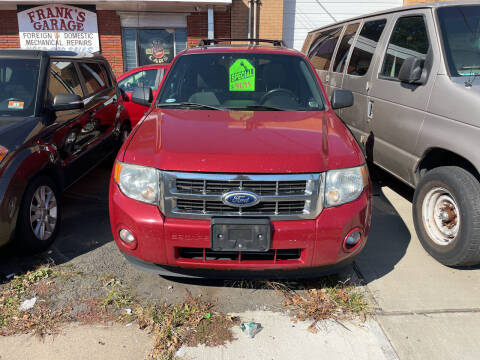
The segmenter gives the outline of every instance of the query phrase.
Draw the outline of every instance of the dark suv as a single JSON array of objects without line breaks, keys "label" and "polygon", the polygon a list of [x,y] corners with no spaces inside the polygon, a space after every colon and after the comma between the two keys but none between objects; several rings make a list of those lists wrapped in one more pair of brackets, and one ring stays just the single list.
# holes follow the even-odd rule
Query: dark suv
[{"label": "dark suv", "polygon": [[122,103],[122,98],[108,62],[103,57],[96,55],[81,55],[70,52],[52,52],[25,50],[0,50],[0,246],[15,239],[24,251],[30,252],[41,251],[50,245],[58,232],[61,218],[61,191],[73,183],[102,160],[117,149],[122,139],[121,135],[129,129],[128,116]]}]

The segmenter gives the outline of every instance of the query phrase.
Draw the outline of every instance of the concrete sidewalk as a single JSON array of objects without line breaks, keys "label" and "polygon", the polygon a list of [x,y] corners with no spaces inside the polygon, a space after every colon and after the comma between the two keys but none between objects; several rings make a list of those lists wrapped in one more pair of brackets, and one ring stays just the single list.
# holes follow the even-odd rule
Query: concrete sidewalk
[{"label": "concrete sidewalk", "polygon": [[[181,348],[177,354],[179,358],[191,360],[195,359],[216,360],[268,359],[283,360],[317,358],[344,360],[397,360],[396,354],[375,320],[368,320],[364,323],[358,322],[344,322],[344,327],[333,321],[325,321],[318,324],[318,334],[313,334],[306,329],[312,322],[298,322],[293,324],[287,315],[266,311],[254,311],[236,314],[243,320],[260,322],[264,328],[252,339],[247,337],[238,326],[234,328],[235,341],[224,346],[212,347]],[[108,327],[100,326],[77,326],[71,325],[56,337],[48,336],[43,340],[27,335],[0,337],[0,360],[8,360],[81,360],[86,359],[117,360],[144,359],[153,346],[152,336],[132,326],[113,325]]]},{"label": "concrete sidewalk", "polygon": [[480,268],[458,270],[443,266],[428,255],[421,246],[415,232],[412,217],[412,203],[398,194],[403,192],[400,185],[396,192],[388,187],[377,187],[374,202],[374,214],[371,233],[366,248],[356,261],[357,266],[364,278],[377,306],[377,319],[392,343],[401,359],[433,359],[437,360],[448,359],[480,359],[480,344],[477,338],[480,333]]},{"label": "concrete sidewalk", "polygon": [[260,311],[237,314],[242,320],[253,321],[261,323],[263,328],[253,339],[246,336],[237,326],[234,330],[238,340],[223,347],[208,347],[182,348],[177,352],[180,358],[192,360],[235,360],[268,359],[283,360],[300,359],[371,360],[393,360],[398,359],[391,345],[376,321],[369,319],[365,323],[357,322],[342,322],[345,327],[332,320],[323,321],[317,325],[318,333],[314,334],[307,329],[311,322],[298,322],[293,324],[288,316],[284,314]]},{"label": "concrete sidewalk", "polygon": [[0,337],[0,360],[83,360],[88,359],[121,360],[144,359],[153,346],[152,336],[134,326],[127,327],[119,325],[105,326],[96,325],[80,326],[72,325],[64,329],[58,336],[48,336],[42,339],[29,335],[22,335],[6,337]]}]

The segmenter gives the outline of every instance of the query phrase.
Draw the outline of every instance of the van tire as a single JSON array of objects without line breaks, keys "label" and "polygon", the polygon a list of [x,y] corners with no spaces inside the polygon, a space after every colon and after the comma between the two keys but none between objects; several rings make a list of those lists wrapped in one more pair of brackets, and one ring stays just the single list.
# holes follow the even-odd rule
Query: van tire
[{"label": "van tire", "polygon": [[[48,176],[42,175],[33,179],[27,187],[20,206],[16,232],[17,236],[16,246],[23,253],[28,254],[32,254],[40,252],[46,249],[52,244],[56,237],[60,227],[62,211],[62,199],[57,184]],[[33,217],[32,212],[32,206],[40,208],[44,205],[38,206],[38,200],[34,197],[42,195],[42,188],[44,197],[49,199],[48,202],[53,205],[52,199],[55,200],[55,221],[53,223],[52,209],[43,211],[43,214],[49,218],[49,222],[48,227],[45,225],[39,227],[44,229],[43,234],[44,239],[39,238],[34,231],[38,222],[32,222]],[[53,231],[49,233],[48,228],[52,229],[51,226],[54,223]],[[49,198],[47,194],[52,194]]]},{"label": "van tire", "polygon": [[413,203],[413,218],[416,231],[420,241],[425,250],[434,258],[441,263],[448,266],[467,266],[480,264],[480,183],[471,173],[462,168],[455,166],[445,166],[436,168],[426,173],[420,180],[415,191]]}]

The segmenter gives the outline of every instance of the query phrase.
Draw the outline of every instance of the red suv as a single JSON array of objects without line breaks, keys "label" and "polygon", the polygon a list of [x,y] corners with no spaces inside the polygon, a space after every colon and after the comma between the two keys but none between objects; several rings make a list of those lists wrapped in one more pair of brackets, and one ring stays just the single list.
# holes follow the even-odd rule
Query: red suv
[{"label": "red suv", "polygon": [[371,186],[364,158],[354,139],[332,110],[353,105],[353,93],[343,90],[335,90],[329,102],[311,63],[302,53],[284,47],[282,41],[270,41],[274,46],[260,46],[257,39],[246,45],[219,45],[219,39],[201,41],[198,47],[183,51],[175,58],[156,98],[152,99],[151,88],[137,88],[132,96],[134,102],[142,104],[152,103],[147,116],[131,135],[118,154],[110,185],[110,219],[115,242],[130,262],[141,269],[165,275],[205,277],[305,277],[330,272],[351,262],[364,246],[369,232],[371,213]]}]

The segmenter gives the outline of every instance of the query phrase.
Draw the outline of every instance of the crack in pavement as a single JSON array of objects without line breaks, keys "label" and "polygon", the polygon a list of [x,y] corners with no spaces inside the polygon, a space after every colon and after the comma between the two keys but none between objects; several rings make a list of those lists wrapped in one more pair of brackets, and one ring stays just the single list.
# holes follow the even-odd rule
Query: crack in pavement
[{"label": "crack in pavement", "polygon": [[381,309],[375,309],[375,314],[382,316],[389,316],[422,315],[445,314],[468,313],[480,313],[480,308],[466,308],[464,309],[443,309],[431,310],[409,311],[385,311]]}]

